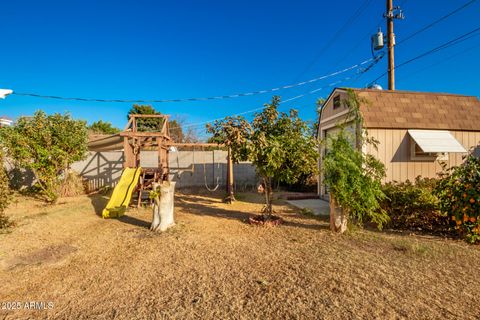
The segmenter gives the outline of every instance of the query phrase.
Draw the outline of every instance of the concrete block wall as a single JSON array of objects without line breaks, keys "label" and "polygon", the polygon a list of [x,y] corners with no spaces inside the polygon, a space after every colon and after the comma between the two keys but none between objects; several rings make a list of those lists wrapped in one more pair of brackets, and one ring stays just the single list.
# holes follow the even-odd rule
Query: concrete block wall
[{"label": "concrete block wall", "polygon": [[[226,186],[227,166],[227,151],[215,150],[213,151],[187,151],[171,152],[169,158],[170,174],[170,179],[177,182],[177,188],[188,187],[205,187],[206,184],[211,190],[218,185],[223,188]],[[243,162],[234,165],[234,178],[237,189],[255,188],[257,180],[254,166],[248,162]]]},{"label": "concrete block wall", "polygon": [[[227,164],[227,151],[215,150],[213,151],[185,151],[171,152],[169,156],[170,175],[169,179],[177,182],[176,188],[205,187],[205,183],[211,189],[215,188],[218,184],[220,188],[225,188],[226,184]],[[91,152],[86,160],[75,163],[72,168],[84,177],[88,179],[89,190],[95,190],[104,186],[115,186],[118,182],[121,176],[123,168],[123,152],[119,151],[114,151],[110,152]],[[254,190],[258,179],[257,179],[254,166],[248,162],[243,162],[234,165],[234,177],[236,190]],[[142,151],[140,154],[140,165],[143,167],[157,167],[158,163],[158,153],[155,151]]]}]

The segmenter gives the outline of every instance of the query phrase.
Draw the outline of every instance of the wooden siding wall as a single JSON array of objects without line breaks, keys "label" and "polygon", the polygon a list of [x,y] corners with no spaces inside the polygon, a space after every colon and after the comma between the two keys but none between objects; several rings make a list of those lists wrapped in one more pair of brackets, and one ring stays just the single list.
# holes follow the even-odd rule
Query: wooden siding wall
[{"label": "wooden siding wall", "polygon": [[[348,94],[345,92],[339,92],[335,94],[334,94],[328,102],[327,102],[323,108],[321,115],[321,121],[332,117],[340,113],[344,112],[348,110],[344,103],[344,100],[348,98]],[[340,96],[341,102],[341,106],[338,108],[334,109],[333,106],[333,101],[335,97],[336,96]]]},{"label": "wooden siding wall", "polygon": [[[437,161],[413,161],[410,157],[410,149],[409,136],[406,129],[368,129],[368,135],[374,138],[380,142],[377,150],[371,146],[367,147],[367,152],[373,155],[385,164],[387,176],[383,182],[413,180],[418,176],[434,178],[441,169],[441,164]],[[480,142],[480,132],[454,131],[450,131],[455,138],[468,150],[475,147],[478,155]],[[462,163],[462,154],[456,153],[450,153],[446,162],[449,167],[458,165]]]}]

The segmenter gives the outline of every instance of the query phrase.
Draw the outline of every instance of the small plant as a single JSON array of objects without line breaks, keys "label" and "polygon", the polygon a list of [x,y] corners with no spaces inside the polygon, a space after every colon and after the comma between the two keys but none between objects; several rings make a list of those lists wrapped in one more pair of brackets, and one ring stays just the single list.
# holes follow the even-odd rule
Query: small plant
[{"label": "small plant", "polygon": [[435,189],[435,193],[439,199],[440,210],[448,216],[455,229],[470,243],[480,243],[480,159],[472,155],[465,157],[465,162],[459,166],[447,169],[445,173],[441,175],[442,178]]}]

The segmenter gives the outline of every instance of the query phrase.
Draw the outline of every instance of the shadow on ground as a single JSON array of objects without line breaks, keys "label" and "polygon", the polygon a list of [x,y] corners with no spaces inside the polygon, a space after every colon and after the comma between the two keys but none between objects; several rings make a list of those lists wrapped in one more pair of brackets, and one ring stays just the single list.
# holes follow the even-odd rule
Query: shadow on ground
[{"label": "shadow on ground", "polygon": [[130,216],[126,215],[117,218],[117,220],[123,223],[129,224],[131,225],[149,229],[150,227],[150,223],[146,221]]},{"label": "shadow on ground", "polygon": [[[247,224],[249,216],[261,214],[259,212],[248,212],[236,210],[231,210],[217,207],[216,204],[221,203],[221,197],[213,198],[208,199],[191,194],[178,194],[176,197],[176,201],[175,205],[185,213],[203,216],[208,216],[225,219],[241,221]],[[310,216],[299,214],[297,210],[289,206],[287,210],[283,210],[279,212],[284,220],[283,225],[287,226],[318,230],[321,229],[328,229],[328,218]],[[263,204],[263,199],[259,196],[252,201],[248,198],[248,202],[256,204]],[[286,205],[283,201],[279,205]],[[241,193],[239,199],[243,198]],[[326,220],[327,224],[324,223]]]},{"label": "shadow on ground", "polygon": [[88,196],[94,209],[96,215],[101,217],[103,209],[105,208],[109,200],[108,196],[97,193],[98,194],[93,194]]}]

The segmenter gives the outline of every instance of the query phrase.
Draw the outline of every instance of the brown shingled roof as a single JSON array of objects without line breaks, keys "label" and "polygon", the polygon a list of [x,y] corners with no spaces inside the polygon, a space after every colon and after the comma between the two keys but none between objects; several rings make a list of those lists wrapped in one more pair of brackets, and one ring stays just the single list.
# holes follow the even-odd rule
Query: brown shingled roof
[{"label": "brown shingled roof", "polygon": [[436,129],[453,130],[480,131],[480,102],[477,97],[438,93],[430,93],[403,91],[373,90],[368,89],[352,89],[360,96],[370,101],[367,105],[363,104],[360,109],[363,115],[365,127],[370,128],[393,128],[416,129]]}]

